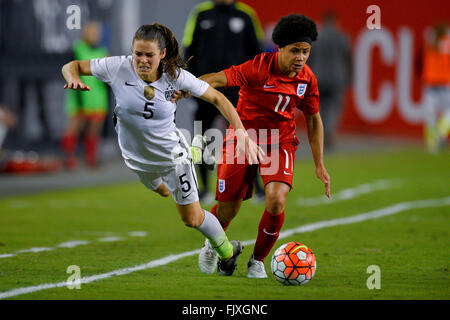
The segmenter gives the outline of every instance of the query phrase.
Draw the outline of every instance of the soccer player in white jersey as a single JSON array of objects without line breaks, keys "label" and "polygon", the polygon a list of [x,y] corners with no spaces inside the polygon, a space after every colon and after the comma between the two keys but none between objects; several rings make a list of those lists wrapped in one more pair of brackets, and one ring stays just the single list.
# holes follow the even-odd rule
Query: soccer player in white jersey
[{"label": "soccer player in white jersey", "polygon": [[[98,59],[70,62],[62,67],[62,73],[67,83],[64,88],[76,90],[91,90],[82,81],[79,76],[92,75],[111,86],[116,100],[116,106],[114,110],[114,120],[121,152],[126,165],[139,176],[140,181],[148,188],[165,197],[172,195],[181,218],[186,226],[196,228],[206,237],[219,256],[218,271],[219,275],[232,275],[237,265],[236,261],[243,248],[239,241],[229,241],[217,218],[209,212],[202,209],[199,202],[196,178],[189,146],[180,131],[176,128],[175,121],[176,104],[171,101],[173,93],[177,90],[190,91],[192,95],[199,97],[215,105],[231,124],[237,137],[236,154],[245,154],[249,163],[256,163],[264,157],[264,152],[249,137],[233,106],[221,93],[183,69],[184,63],[180,56],[178,43],[172,32],[166,27],[157,23],[150,25],[143,25],[137,30],[133,39],[133,53],[129,56],[117,56]],[[200,262],[200,269],[204,272],[203,267]]]}]

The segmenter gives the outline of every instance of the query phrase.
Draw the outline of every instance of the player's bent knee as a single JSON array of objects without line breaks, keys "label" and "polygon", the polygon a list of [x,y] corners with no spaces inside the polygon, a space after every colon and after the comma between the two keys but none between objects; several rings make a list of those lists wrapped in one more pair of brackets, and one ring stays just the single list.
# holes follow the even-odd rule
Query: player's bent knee
[{"label": "player's bent knee", "polygon": [[188,217],[182,217],[182,220],[185,225],[186,226],[190,228],[199,228],[202,223],[201,219],[199,217],[195,216],[190,216]]},{"label": "player's bent knee", "polygon": [[177,205],[178,210],[180,214],[180,216],[185,226],[192,228],[198,228],[203,222],[204,218],[203,211],[201,208],[199,202],[188,205]]},{"label": "player's bent knee", "polygon": [[167,197],[171,195],[170,191],[166,190],[153,190],[154,192],[163,197]]},{"label": "player's bent knee", "polygon": [[275,214],[280,214],[284,211],[287,197],[291,188],[288,184],[281,182],[270,182],[265,186],[266,194],[266,208],[270,213]]},{"label": "player's bent knee", "polygon": [[266,208],[270,213],[275,214],[280,214],[284,211],[285,207],[286,198],[282,196],[278,196],[274,195],[275,196],[268,197],[266,200]]},{"label": "player's bent knee", "polygon": [[168,189],[165,185],[164,183],[161,183],[159,187],[153,191],[157,193],[161,196],[163,197],[167,197],[171,195],[170,191]]},{"label": "player's bent knee", "polygon": [[166,190],[158,193],[163,197],[169,197],[171,195],[170,191]]}]

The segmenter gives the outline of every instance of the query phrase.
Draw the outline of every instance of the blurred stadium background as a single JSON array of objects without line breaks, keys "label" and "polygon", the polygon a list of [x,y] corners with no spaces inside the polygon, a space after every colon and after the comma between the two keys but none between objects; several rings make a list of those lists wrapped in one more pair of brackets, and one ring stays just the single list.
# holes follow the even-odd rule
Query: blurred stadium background
[{"label": "blurred stadium background", "polygon": [[[108,0],[81,1],[51,0],[35,0],[25,1],[1,0],[1,75],[0,100],[17,118],[15,127],[10,130],[2,146],[3,151],[2,164],[14,155],[20,159],[24,155],[15,151],[33,151],[43,157],[49,154],[58,156],[60,141],[69,120],[64,108],[65,92],[61,89],[64,84],[60,71],[62,65],[72,59],[71,48],[74,41],[80,38],[82,30],[66,28],[66,23],[70,16],[66,11],[70,5],[78,5],[81,10],[81,28],[90,20],[102,21],[104,31],[101,44],[107,46],[110,55],[129,54],[131,49],[130,39],[139,25],[157,21],[170,27],[181,43],[188,14],[199,1],[193,0],[180,1]],[[294,12],[306,14],[321,24],[325,12],[331,11],[336,14],[339,27],[347,35],[351,45],[352,71],[352,83],[345,91],[335,138],[338,148],[377,146],[389,143],[422,143],[424,112],[424,88],[420,76],[420,54],[426,34],[437,22],[448,21],[448,2],[436,0],[429,2],[379,1],[381,24],[381,30],[369,30],[366,23],[371,14],[366,13],[371,1],[346,1],[344,5],[325,0],[313,4],[305,3],[297,5],[289,1],[242,1],[253,7],[258,15],[266,35],[266,41],[263,45],[266,50],[273,49],[270,38],[273,25],[282,16]],[[103,140],[100,149],[100,159],[103,163],[118,157],[111,117],[107,118],[102,134]],[[177,125],[192,132],[192,115],[197,105],[193,101],[180,101],[177,116]],[[299,129],[303,128],[303,118],[298,116]],[[110,99],[109,114],[115,101]]]},{"label": "blurred stadium background", "polygon": [[[1,148],[1,163],[3,171],[8,161],[14,159],[20,162],[24,155],[34,159],[46,160],[46,167],[36,170],[24,166],[0,173],[0,196],[5,202],[10,196],[99,184],[112,184],[138,180],[123,165],[116,142],[116,137],[110,116],[108,116],[102,132],[99,168],[93,170],[82,166],[76,171],[66,171],[60,165],[60,141],[68,122],[64,107],[65,100],[64,81],[60,72],[62,65],[72,59],[71,46],[81,35],[81,30],[70,30],[65,26],[69,15],[66,11],[71,4],[81,7],[81,26],[91,20],[97,20],[102,23],[104,31],[102,42],[108,49],[110,55],[128,55],[131,51],[131,39],[139,25],[156,22],[169,26],[181,44],[187,18],[192,8],[201,1],[190,0],[0,0],[0,102],[17,117],[16,125],[9,130]],[[351,45],[352,67],[352,82],[345,92],[343,106],[335,138],[336,144],[332,150],[327,150],[326,155],[351,153],[357,157],[367,152],[382,155],[386,149],[415,150],[409,156],[426,153],[423,136],[424,124],[424,87],[420,77],[420,53],[425,38],[432,26],[441,21],[449,23],[450,3],[444,0],[417,1],[401,0],[380,0],[375,3],[380,7],[381,30],[369,30],[366,23],[371,14],[365,11],[374,1],[362,0],[277,1],[255,0],[241,0],[256,10],[266,34],[265,49],[270,50],[271,29],[281,16],[291,13],[304,14],[321,23],[324,13],[332,11],[337,15],[339,28],[346,33]],[[193,131],[193,116],[196,106],[192,100],[179,101],[176,117],[178,127]],[[299,160],[306,157],[311,163],[310,153],[303,130],[303,118],[299,113],[298,120],[299,134],[304,140],[298,152]],[[444,180],[449,177],[449,159],[448,146],[438,155]],[[441,191],[448,196],[448,180]],[[449,298],[448,287],[439,298]],[[115,103],[110,96],[109,115]],[[0,235],[0,242],[8,243],[8,239]],[[9,284],[2,287],[2,291],[15,286]],[[449,283],[446,269],[444,285]],[[40,95],[44,110],[39,110]],[[448,226],[448,208],[445,220]],[[346,184],[338,183],[343,189]],[[420,198],[420,191],[414,194]]]},{"label": "blurred stadium background", "polygon": [[[78,5],[81,10],[81,28],[90,20],[97,20],[102,22],[104,32],[101,44],[107,46],[110,55],[130,54],[131,48],[130,39],[139,25],[157,21],[170,27],[181,43],[188,14],[199,1],[193,0],[180,1],[108,0],[81,1],[51,0],[35,0],[25,1],[1,0],[1,75],[0,100],[17,118],[16,126],[10,130],[3,144],[3,162],[17,151],[34,151],[43,156],[50,154],[58,155],[61,138],[69,120],[64,108],[65,92],[61,89],[64,84],[60,71],[62,65],[72,59],[71,48],[74,41],[80,38],[82,30],[66,28],[66,23],[70,16],[66,11],[70,5]],[[371,1],[344,1],[345,5],[327,0],[312,4],[304,3],[297,5],[289,1],[248,1],[242,1],[252,6],[258,15],[266,35],[265,50],[273,49],[270,39],[272,27],[280,17],[293,12],[306,14],[321,24],[325,13],[330,10],[336,14],[339,27],[348,37],[351,45],[352,71],[352,83],[344,92],[343,105],[337,127],[337,147],[364,147],[388,143],[422,143],[424,114],[424,88],[420,76],[420,54],[426,34],[438,22],[448,22],[449,4],[445,1],[434,0],[430,2],[382,1],[377,3],[380,8],[381,30],[369,30],[366,23],[371,14],[366,12]],[[118,156],[111,117],[107,117],[103,131],[100,158],[103,162]],[[181,101],[177,113],[177,125],[192,132],[192,115],[197,105],[192,101]],[[303,128],[303,120],[300,114],[298,120],[299,129]],[[109,109],[110,114],[115,102],[111,99]]]}]

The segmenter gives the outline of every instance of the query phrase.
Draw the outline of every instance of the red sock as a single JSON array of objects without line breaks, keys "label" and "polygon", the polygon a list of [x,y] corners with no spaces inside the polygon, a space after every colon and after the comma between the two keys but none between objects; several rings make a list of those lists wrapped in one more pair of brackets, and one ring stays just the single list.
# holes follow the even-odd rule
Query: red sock
[{"label": "red sock", "polygon": [[216,212],[217,210],[217,206],[219,205],[215,204],[212,208],[210,212],[216,217],[224,230],[225,231],[228,227],[231,221],[226,223],[222,223],[218,217]]},{"label": "red sock", "polygon": [[98,150],[99,138],[96,136],[90,135],[86,135],[85,140],[85,159],[87,163],[90,167],[92,167],[96,166],[97,162],[97,156]]},{"label": "red sock", "polygon": [[74,156],[77,146],[78,140],[76,136],[71,134],[65,134],[62,138],[61,145],[63,150],[68,157],[70,157]]},{"label": "red sock", "polygon": [[284,221],[284,211],[280,214],[277,215],[271,214],[266,209],[260,221],[258,229],[258,233],[254,249],[253,255],[255,259],[264,262],[265,257],[267,256],[277,240],[282,226]]}]

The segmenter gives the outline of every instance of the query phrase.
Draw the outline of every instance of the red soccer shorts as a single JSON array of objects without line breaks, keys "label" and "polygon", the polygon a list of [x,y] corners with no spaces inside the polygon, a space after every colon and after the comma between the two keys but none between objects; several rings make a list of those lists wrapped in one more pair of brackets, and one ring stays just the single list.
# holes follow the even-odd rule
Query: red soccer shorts
[{"label": "red soccer shorts", "polygon": [[284,143],[274,146],[269,146],[264,161],[258,165],[249,165],[246,160],[245,163],[238,163],[238,159],[234,159],[234,144],[224,144],[222,150],[222,156],[217,168],[216,200],[222,202],[228,202],[242,199],[246,200],[252,197],[254,184],[256,178],[257,170],[259,169],[264,186],[271,182],[277,181],[286,183],[292,188],[293,172],[294,174],[295,153],[297,149],[297,143]]}]

